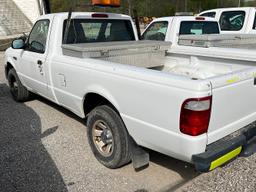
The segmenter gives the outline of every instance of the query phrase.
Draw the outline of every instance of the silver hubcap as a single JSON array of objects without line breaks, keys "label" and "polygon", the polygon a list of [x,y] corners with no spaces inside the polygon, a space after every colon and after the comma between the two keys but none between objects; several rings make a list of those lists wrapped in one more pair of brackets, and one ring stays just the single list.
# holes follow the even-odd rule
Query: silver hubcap
[{"label": "silver hubcap", "polygon": [[13,83],[13,87],[16,91],[18,89],[18,85],[16,81],[14,82]]},{"label": "silver hubcap", "polygon": [[94,123],[92,130],[93,141],[97,149],[103,156],[108,157],[112,155],[113,151],[113,144],[114,146],[113,136],[111,131],[105,122],[101,120],[99,120]]}]

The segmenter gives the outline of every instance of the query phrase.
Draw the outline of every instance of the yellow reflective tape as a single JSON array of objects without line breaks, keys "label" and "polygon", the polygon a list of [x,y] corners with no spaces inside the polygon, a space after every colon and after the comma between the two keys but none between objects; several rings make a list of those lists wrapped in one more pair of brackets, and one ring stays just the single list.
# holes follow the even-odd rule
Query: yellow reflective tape
[{"label": "yellow reflective tape", "polygon": [[242,149],[242,146],[240,146],[240,147],[228,153],[212,162],[210,167],[210,171],[222,165],[233,158],[240,154]]},{"label": "yellow reflective tape", "polygon": [[254,77],[256,77],[256,72],[253,72],[252,75]]},{"label": "yellow reflective tape", "polygon": [[235,77],[230,79],[229,80],[228,78],[227,83],[231,83],[229,84],[234,83],[238,81],[239,81],[239,77]]}]

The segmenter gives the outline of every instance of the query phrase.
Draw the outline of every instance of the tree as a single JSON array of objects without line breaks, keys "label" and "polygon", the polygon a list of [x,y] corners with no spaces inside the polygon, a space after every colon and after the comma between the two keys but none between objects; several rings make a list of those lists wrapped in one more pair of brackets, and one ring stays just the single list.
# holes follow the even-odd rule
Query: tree
[{"label": "tree", "polygon": [[[175,12],[180,12],[187,11],[197,13],[201,11],[221,7],[237,7],[239,3],[239,0],[180,0],[121,0],[121,8],[107,8],[91,7],[91,0],[50,0],[53,12],[58,12],[69,11],[70,3],[75,2],[75,11],[105,11],[110,12],[127,14],[132,15],[132,10],[135,9],[137,10],[139,16],[153,16],[157,17],[166,16],[170,16],[175,14]],[[241,0],[241,6],[256,6],[256,1],[247,1]]]}]

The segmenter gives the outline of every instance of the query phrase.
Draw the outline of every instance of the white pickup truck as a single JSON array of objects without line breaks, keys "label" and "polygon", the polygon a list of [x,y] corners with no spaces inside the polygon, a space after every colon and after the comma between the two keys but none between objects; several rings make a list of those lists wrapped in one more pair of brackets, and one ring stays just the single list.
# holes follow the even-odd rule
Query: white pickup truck
[{"label": "white pickup truck", "polygon": [[199,14],[199,16],[210,17],[214,18],[219,21],[221,30],[221,33],[226,34],[256,34],[256,8],[254,7],[237,7],[235,8],[223,8],[208,10],[203,12]]},{"label": "white pickup truck", "polygon": [[[67,23],[67,13],[60,13],[41,16],[34,26],[26,42],[21,39],[15,40],[5,54],[5,71],[13,97],[17,102],[26,101],[29,97],[31,92],[39,94],[60,105],[70,110],[82,118],[86,118],[89,144],[96,158],[105,166],[111,168],[118,168],[132,160],[135,168],[145,165],[148,161],[148,155],[141,147],[145,147],[187,162],[193,163],[198,171],[207,171],[212,170],[240,154],[242,150],[247,151],[247,142],[256,135],[256,128],[248,124],[256,121],[256,83],[255,79],[256,69],[253,62],[237,61],[233,62],[223,59],[212,59],[172,53],[168,51],[171,44],[167,42],[145,41],[139,41],[130,17],[123,15],[100,13],[74,13]],[[64,34],[66,27],[69,33]]]}]

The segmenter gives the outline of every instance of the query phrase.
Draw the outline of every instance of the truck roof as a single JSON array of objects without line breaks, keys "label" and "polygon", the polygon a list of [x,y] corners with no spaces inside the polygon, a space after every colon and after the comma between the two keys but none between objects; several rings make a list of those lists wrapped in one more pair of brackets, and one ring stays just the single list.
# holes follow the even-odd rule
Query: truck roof
[{"label": "truck roof", "polygon": [[[163,17],[155,19],[153,20],[156,21],[171,21],[175,18],[181,21],[194,21],[199,20],[198,17],[197,15],[197,17],[193,16],[173,16],[169,17]],[[217,23],[217,20],[213,18],[208,17],[204,17],[204,21],[216,21]],[[200,18],[202,18],[201,16]],[[200,21],[202,21],[201,19]]]},{"label": "truck roof", "polygon": [[232,11],[241,10],[248,11],[252,9],[256,9],[256,7],[231,7],[227,8],[218,8],[214,9],[206,10],[198,14],[200,15],[206,12],[219,11],[224,11],[222,10],[228,11]]},{"label": "truck roof", "polygon": [[[93,16],[94,14],[99,15],[107,15],[107,17],[103,17],[101,18],[110,19],[131,19],[131,17],[127,15],[121,14],[110,13],[100,12],[72,12],[72,18],[93,18],[92,14]],[[52,15],[56,16],[54,17],[59,17],[64,19],[68,17],[68,12],[62,12],[60,13],[55,13],[43,15],[38,18],[41,19],[45,19]],[[97,18],[99,18],[98,16]]]}]

